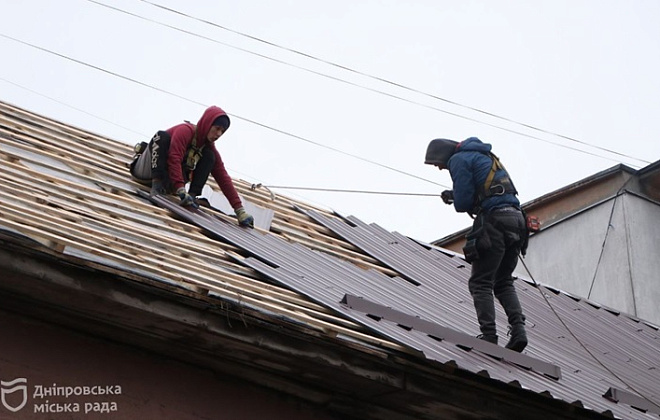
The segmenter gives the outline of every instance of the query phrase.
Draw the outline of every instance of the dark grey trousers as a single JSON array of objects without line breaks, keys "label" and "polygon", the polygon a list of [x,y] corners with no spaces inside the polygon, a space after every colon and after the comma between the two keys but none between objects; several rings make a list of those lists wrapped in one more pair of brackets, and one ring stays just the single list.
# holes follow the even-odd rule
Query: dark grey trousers
[{"label": "dark grey trousers", "polygon": [[504,309],[510,326],[524,325],[525,318],[516,291],[512,274],[515,269],[523,243],[526,239],[526,224],[522,214],[518,209],[508,208],[501,210],[496,210],[487,215],[479,215],[485,219],[476,222],[483,222],[489,245],[479,250],[479,258],[472,263],[471,275],[468,283],[470,292],[472,296],[481,332],[485,335],[496,335],[494,296],[498,299]]}]

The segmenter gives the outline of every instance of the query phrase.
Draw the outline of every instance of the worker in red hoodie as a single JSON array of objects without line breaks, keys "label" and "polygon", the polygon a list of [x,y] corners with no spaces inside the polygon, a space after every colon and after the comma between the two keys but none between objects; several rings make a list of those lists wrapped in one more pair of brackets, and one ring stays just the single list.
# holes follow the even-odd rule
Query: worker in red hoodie
[{"label": "worker in red hoodie", "polygon": [[[187,122],[182,123],[163,131],[158,131],[147,145],[145,142],[136,145],[136,156],[131,164],[131,174],[137,180],[144,183],[151,181],[151,195],[165,194],[174,192],[180,199],[183,206],[198,206],[197,198],[211,173],[234,210],[240,226],[253,227],[254,218],[246,212],[218,151],[214,143],[226,132],[230,125],[230,119],[222,109],[216,106],[211,106],[205,110],[197,125]],[[191,182],[187,192],[184,185]]]}]

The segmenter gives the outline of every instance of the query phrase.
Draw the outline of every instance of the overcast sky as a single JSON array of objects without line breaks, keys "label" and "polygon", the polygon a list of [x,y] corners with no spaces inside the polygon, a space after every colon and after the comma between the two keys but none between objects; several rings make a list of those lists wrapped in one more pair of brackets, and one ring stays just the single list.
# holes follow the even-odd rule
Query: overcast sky
[{"label": "overcast sky", "polygon": [[[422,163],[427,145],[432,138],[464,139],[474,135],[491,144],[515,181],[522,203],[621,163],[639,169],[660,158],[660,0],[445,1],[441,0],[287,0],[195,1],[151,0],[178,13],[138,0],[0,0],[0,100],[132,145],[186,119],[196,122],[207,105],[220,105],[232,118],[232,126],[217,145],[231,176],[263,185],[438,195],[452,184],[448,173]],[[469,226],[471,220],[434,196],[325,192],[277,189],[282,193],[428,242]]]}]

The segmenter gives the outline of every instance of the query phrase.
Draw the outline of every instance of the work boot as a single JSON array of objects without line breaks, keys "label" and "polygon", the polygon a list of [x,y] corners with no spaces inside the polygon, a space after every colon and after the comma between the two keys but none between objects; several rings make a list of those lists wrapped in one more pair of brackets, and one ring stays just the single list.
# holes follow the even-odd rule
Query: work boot
[{"label": "work boot", "polygon": [[525,347],[527,346],[528,342],[525,329],[524,324],[517,324],[510,327],[510,338],[509,342],[505,346],[505,348],[518,352],[522,352]]},{"label": "work boot", "polygon": [[476,337],[479,339],[492,343],[496,345],[498,344],[498,336],[494,334],[481,334]]}]

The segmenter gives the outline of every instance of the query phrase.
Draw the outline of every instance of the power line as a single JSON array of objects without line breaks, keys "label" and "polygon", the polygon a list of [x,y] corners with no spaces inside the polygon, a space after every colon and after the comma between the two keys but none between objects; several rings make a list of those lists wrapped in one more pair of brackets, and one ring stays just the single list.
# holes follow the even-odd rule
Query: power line
[{"label": "power line", "polygon": [[[651,162],[628,155],[606,148],[585,142],[572,137],[541,128],[490,112],[445,98],[414,88],[377,76],[372,75],[328,60],[260,38],[198,17],[187,14],[175,9],[164,6],[148,0],[139,0],[139,1],[170,12],[256,41],[315,61],[355,74],[405,90],[485,115],[539,132],[562,138],[579,144],[591,147],[619,156],[632,159],[649,164]],[[374,89],[366,88],[370,90],[379,93],[394,97],[398,99],[404,99]],[[432,109],[448,113],[453,116],[464,117],[449,112],[431,107]],[[417,102],[405,100],[418,105],[427,106]],[[514,131],[509,132],[526,136],[525,134]],[[322,76],[330,77],[336,80],[338,79],[321,73]],[[532,136],[527,136],[538,140],[542,140]],[[338,81],[346,82],[342,78]],[[501,128],[497,126],[491,126],[495,128]],[[88,0],[98,4],[96,1]],[[475,120],[470,120],[473,121],[483,123]],[[357,87],[365,87],[361,85]]]},{"label": "power line", "polygon": [[[117,73],[83,61],[68,56],[15,38],[1,33],[0,36],[13,41],[39,50],[104,73],[139,85],[180,99],[204,107],[209,106],[200,102],[166,90]],[[443,185],[427,179],[381,163],[329,146],[317,142],[304,137],[287,132],[267,125],[245,117],[234,114],[229,114],[233,117],[284,135],[354,158],[398,173],[424,181],[439,186],[444,187]]]},{"label": "power line", "polygon": [[424,193],[412,193],[400,192],[384,191],[362,190],[344,189],[322,188],[295,186],[264,185],[260,184],[252,184],[252,190],[260,187],[293,190],[319,191],[324,192],[356,193],[365,194],[391,195],[404,196],[417,196],[438,197],[442,196],[440,194]]},{"label": "power line", "polygon": [[[306,187],[267,185],[266,185],[260,184],[252,184],[252,189],[263,187],[266,188],[274,188],[292,190],[304,190],[313,191],[334,192],[351,193],[374,194],[408,196],[435,196],[439,197],[439,194],[423,193],[410,193],[396,192],[374,191],[361,190],[341,189],[320,188]],[[135,131],[130,128],[114,123],[114,122],[67,103],[6,79],[0,76],[0,80],[4,82],[30,92],[87,115],[144,137],[148,137],[146,134]]]},{"label": "power line", "polygon": [[[355,87],[416,105],[462,119],[484,125],[507,132],[582,153],[614,162],[619,163],[619,160],[611,158],[559,143],[498,125],[490,123],[436,107],[363,85],[313,70],[240,47],[183,29],[136,14],[123,9],[108,5],[95,0],[87,0],[88,2],[143,20],[162,26],[221,45],[234,49],[271,61],[288,66]],[[569,139],[587,146],[648,164],[650,162],[576,140],[566,137]],[[504,120],[508,119],[484,112],[484,113]],[[438,97],[434,98],[451,103],[451,101]],[[191,17],[205,23],[213,24],[207,21]],[[401,87],[412,91],[416,90],[401,85]],[[371,77],[377,80],[380,78],[364,74],[367,77]],[[420,93],[433,97],[435,96],[420,91]],[[356,71],[346,68],[348,70],[361,74]],[[183,15],[188,16],[180,12],[175,12]],[[396,85],[393,81],[388,83]],[[345,66],[336,65],[341,68]],[[516,123],[512,119],[510,122]],[[225,27],[217,26],[223,29]],[[167,8],[163,9],[172,10]]]},{"label": "power line", "polygon": [[[290,186],[280,186],[257,184],[253,184],[253,189],[259,187],[284,189],[293,190],[300,190],[349,193],[377,194],[386,195],[411,196],[421,196],[440,197],[440,194],[424,193],[416,193],[394,192],[361,190],[343,189],[321,188]],[[16,83],[1,77],[0,80],[7,83],[30,92],[87,115],[144,137],[148,135],[136,131],[94,114],[74,106]],[[437,184],[446,188],[451,188],[441,184]]]},{"label": "power line", "polygon": [[132,129],[91,113],[87,111],[71,105],[49,96],[36,91],[24,86],[1,77],[0,76],[0,80],[40,96],[72,109],[115,126],[144,137],[148,137],[148,135],[136,131]]}]

